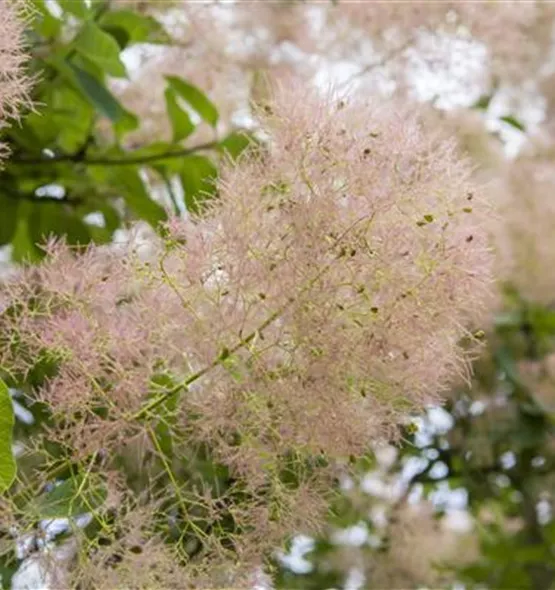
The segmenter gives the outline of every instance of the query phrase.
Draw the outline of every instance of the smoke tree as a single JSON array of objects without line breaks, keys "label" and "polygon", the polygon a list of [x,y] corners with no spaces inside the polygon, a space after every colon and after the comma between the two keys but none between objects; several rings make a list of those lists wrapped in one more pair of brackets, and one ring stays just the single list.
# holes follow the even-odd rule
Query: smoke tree
[{"label": "smoke tree", "polygon": [[[309,588],[441,585],[460,580],[489,586],[550,587],[554,574],[550,554],[551,519],[537,516],[542,502],[550,503],[553,328],[549,249],[551,166],[549,68],[553,11],[547,3],[494,5],[452,2],[399,4],[335,2],[251,4],[57,1],[0,3],[0,115],[6,158],[0,177],[0,241],[17,267],[0,287],[0,401],[7,408],[0,449],[0,570],[4,587],[22,588],[35,574],[37,586],[90,588],[138,587],[244,588],[256,585]],[[526,80],[545,96],[546,132],[510,165],[482,120],[500,92]],[[464,488],[477,530],[457,537],[436,522],[441,484]],[[463,85],[468,99],[463,109],[447,111],[441,95],[431,106],[418,101],[418,72],[436,69]],[[284,549],[304,534],[311,560],[301,576],[288,569]],[[447,55],[452,47],[470,48],[482,57],[465,79]],[[514,100],[496,122],[502,133],[527,131]],[[320,75],[348,62],[352,72],[342,83],[321,83]],[[433,428],[429,411],[444,403],[450,426]],[[384,463],[381,458],[386,444],[398,449]],[[421,468],[406,475],[410,459],[420,461]]]}]

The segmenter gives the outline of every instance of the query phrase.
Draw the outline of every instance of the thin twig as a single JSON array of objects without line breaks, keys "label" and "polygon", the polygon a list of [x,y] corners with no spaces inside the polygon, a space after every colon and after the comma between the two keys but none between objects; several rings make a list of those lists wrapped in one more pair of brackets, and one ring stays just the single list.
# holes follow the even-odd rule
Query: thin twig
[{"label": "thin twig", "polygon": [[[234,346],[228,349],[226,348],[210,363],[164,392],[134,414],[128,417],[129,420],[134,421],[143,418],[147,415],[154,409],[163,403],[172,395],[184,390],[220,365],[232,355],[248,345],[259,334],[272,324],[296,301],[291,297],[288,301],[272,313],[254,330],[245,337],[241,338]],[[318,271],[311,279],[306,282],[305,286],[301,289],[300,293],[304,293],[311,289],[314,284],[334,265],[332,261]],[[366,215],[357,220],[342,233],[334,242],[330,249],[331,252],[344,238],[349,233],[359,224],[364,221],[370,221]]]},{"label": "thin twig", "polygon": [[15,156],[10,159],[10,164],[21,165],[35,165],[66,162],[80,163],[87,165],[119,166],[145,164],[162,160],[183,157],[201,151],[216,149],[220,143],[216,141],[211,141],[191,147],[161,153],[135,156],[133,151],[130,152],[130,156],[125,156],[120,158],[100,157],[94,157],[88,158],[81,154],[62,154],[51,157],[31,158],[19,158]]}]

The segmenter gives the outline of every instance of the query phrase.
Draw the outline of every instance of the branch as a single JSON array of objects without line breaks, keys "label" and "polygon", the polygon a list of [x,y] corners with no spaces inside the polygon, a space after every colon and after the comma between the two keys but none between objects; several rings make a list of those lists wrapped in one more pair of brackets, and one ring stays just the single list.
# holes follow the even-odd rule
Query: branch
[{"label": "branch", "polygon": [[183,157],[201,151],[216,149],[220,142],[212,141],[187,148],[155,154],[133,156],[133,151],[127,156],[119,158],[99,157],[94,157],[88,158],[80,153],[74,154],[62,154],[51,157],[31,158],[17,158],[17,156],[10,158],[10,164],[21,165],[36,165],[65,162],[81,163],[90,166],[98,165],[111,166],[119,166],[145,164],[162,160]]}]

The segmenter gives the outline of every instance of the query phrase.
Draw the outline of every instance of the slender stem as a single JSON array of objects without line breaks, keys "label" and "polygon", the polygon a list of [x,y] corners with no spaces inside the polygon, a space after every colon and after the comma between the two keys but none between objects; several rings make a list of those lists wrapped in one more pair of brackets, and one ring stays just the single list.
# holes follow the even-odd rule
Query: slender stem
[{"label": "slender stem", "polygon": [[10,159],[10,164],[21,165],[34,165],[67,162],[81,163],[88,166],[98,165],[111,166],[122,166],[129,165],[146,164],[163,160],[183,157],[201,151],[216,149],[218,145],[217,140],[191,147],[166,152],[144,155],[133,155],[134,152],[130,152],[130,155],[119,158],[101,157],[92,157],[88,158],[80,154],[62,154],[51,157],[29,158],[19,158],[15,156]]},{"label": "slender stem", "polygon": [[[184,518],[188,517],[188,512],[189,512],[186,500],[182,494],[182,489],[179,484],[162,448],[161,447],[155,432],[151,427],[148,427],[148,433],[157,451],[161,461],[173,487]],[[201,538],[207,538],[207,533],[203,530],[191,519],[187,519],[186,526],[190,526]],[[186,527],[181,536],[181,539],[187,531]]]},{"label": "slender stem", "polygon": [[[210,363],[180,382],[170,389],[165,391],[129,418],[132,421],[143,418],[172,395],[182,390],[186,390],[192,384],[197,381],[222,363],[233,354],[248,345],[256,336],[267,328],[287,310],[296,300],[291,297],[288,301],[273,312],[254,330],[245,337],[240,340],[230,349],[225,349]],[[333,261],[327,264],[318,271],[305,285],[300,291],[299,294],[305,293],[324,275],[328,272],[335,262]],[[368,220],[368,216],[364,216],[356,221],[339,236],[330,248],[331,252],[355,226],[364,221]]]},{"label": "slender stem", "polygon": [[242,339],[232,348],[226,350],[217,357],[209,364],[177,384],[172,388],[164,392],[158,397],[153,400],[129,419],[134,420],[140,419],[164,402],[167,398],[192,384],[201,378],[213,369],[220,365],[227,358],[245,346],[254,339],[256,335],[272,324],[287,308],[291,304],[286,304],[271,314],[258,328]]}]

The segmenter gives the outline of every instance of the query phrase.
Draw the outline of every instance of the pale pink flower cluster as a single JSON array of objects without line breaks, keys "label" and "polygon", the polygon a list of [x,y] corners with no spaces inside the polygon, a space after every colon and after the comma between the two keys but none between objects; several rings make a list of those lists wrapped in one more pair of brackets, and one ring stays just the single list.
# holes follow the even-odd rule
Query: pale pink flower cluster
[{"label": "pale pink flower cluster", "polygon": [[396,511],[394,520],[388,530],[388,542],[386,551],[374,553],[366,563],[368,590],[380,590],[384,588],[443,587],[453,582],[452,568],[463,567],[477,559],[479,552],[478,542],[475,535],[450,529],[446,518],[441,520],[428,503],[422,503],[414,505],[401,504]]},{"label": "pale pink flower cluster", "polygon": [[[1,365],[26,372],[40,359],[55,359],[59,368],[38,393],[56,416],[48,437],[63,442],[78,460],[100,452],[114,457],[139,437],[143,454],[160,452],[147,433],[167,402],[177,395],[170,425],[186,466],[199,444],[229,469],[248,505],[237,504],[232,490],[226,505],[245,532],[233,541],[242,557],[275,545],[283,532],[316,523],[336,462],[367,451],[372,441],[397,439],[397,423],[439,399],[451,380],[465,373],[475,340],[473,330],[490,292],[492,257],[487,244],[488,203],[483,191],[470,179],[471,171],[450,143],[426,134],[415,115],[398,104],[381,105],[368,100],[338,100],[301,86],[296,91],[281,89],[259,114],[266,143],[225,168],[215,198],[199,217],[171,222],[156,254],[146,261],[93,247],[79,257],[62,245],[50,245],[48,261],[5,287],[15,307],[3,316]],[[219,517],[209,490],[198,491],[198,501],[217,522]],[[294,486],[285,485],[281,478],[292,469],[298,479]]]},{"label": "pale pink flower cluster", "polygon": [[555,220],[555,204],[552,197],[555,186],[555,175],[551,158],[524,156],[513,162],[504,183],[503,190],[499,195],[499,209],[503,219],[503,224],[499,226],[495,238],[499,268],[498,273],[500,280],[516,289],[521,296],[529,301],[550,305],[555,302],[555,281],[550,270],[555,262],[555,252],[552,239]]},{"label": "pale pink flower cluster", "polygon": [[[472,93],[488,92],[494,81],[510,82],[528,80],[545,83],[551,77],[549,66],[555,10],[552,3],[540,1],[474,2],[455,1],[425,2],[340,1],[336,2],[304,3],[294,1],[221,3],[212,1],[197,3],[145,3],[145,7],[167,24],[175,46],[159,53],[122,95],[125,104],[142,115],[143,128],[133,134],[133,141],[141,142],[153,132],[170,133],[165,110],[162,75],[169,73],[187,78],[207,92],[221,108],[221,127],[227,126],[237,113],[248,114],[249,97],[258,101],[260,72],[276,80],[285,71],[302,72],[304,77],[322,74],[332,64],[354,69],[352,80],[391,90],[414,92],[419,71],[450,81],[440,93],[450,94],[447,85],[465,91],[470,83]],[[211,130],[201,124],[196,138],[203,141]],[[467,60],[464,47],[478,52]]]},{"label": "pale pink flower cluster", "polygon": [[[23,34],[25,23],[24,3],[19,0],[1,0],[0,5],[0,126],[4,125],[7,119],[17,117],[19,110],[23,105],[28,103],[28,90],[29,80],[24,73],[24,65],[28,58],[25,52],[23,41]],[[0,155],[4,150],[0,143]]]},{"label": "pale pink flower cluster", "polygon": [[[346,49],[351,52],[361,45],[361,34],[386,53],[396,48],[418,47],[418,35],[423,32],[449,35],[454,37],[474,39],[487,47],[487,59],[493,75],[520,79],[538,73],[540,66],[548,59],[552,39],[551,34],[555,13],[552,3],[538,0],[523,3],[517,0],[502,2],[468,2],[459,0],[432,2],[421,1],[407,2],[353,2],[341,1],[327,4],[324,9],[324,25],[314,43],[318,51],[341,55]],[[443,58],[439,53],[432,57],[436,62]]]},{"label": "pale pink flower cluster", "polygon": [[[402,109],[361,102],[323,101],[308,91],[284,92],[269,107],[263,126],[272,138],[270,154],[247,160],[223,176],[219,200],[202,224],[183,229],[188,245],[187,257],[175,257],[175,283],[183,273],[193,274],[187,284],[207,283],[214,299],[195,325],[194,333],[206,335],[195,347],[198,366],[203,366],[221,350],[234,348],[239,339],[253,335],[237,360],[240,366],[248,362],[250,376],[242,375],[238,400],[234,380],[226,381],[224,369],[214,373],[210,389],[234,413],[244,414],[244,389],[258,390],[257,399],[266,398],[272,409],[257,408],[263,416],[280,415],[280,432],[298,446],[343,455],[365,448],[370,440],[390,435],[397,417],[435,401],[454,373],[464,371],[464,355],[457,343],[477,314],[489,289],[491,258],[483,225],[486,208],[483,194],[470,182],[467,165],[459,161],[451,145],[425,136],[413,117]],[[249,411],[243,419],[249,424],[256,417]],[[212,403],[203,393],[199,403]],[[191,255],[203,265],[191,264]]]}]

